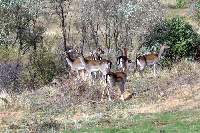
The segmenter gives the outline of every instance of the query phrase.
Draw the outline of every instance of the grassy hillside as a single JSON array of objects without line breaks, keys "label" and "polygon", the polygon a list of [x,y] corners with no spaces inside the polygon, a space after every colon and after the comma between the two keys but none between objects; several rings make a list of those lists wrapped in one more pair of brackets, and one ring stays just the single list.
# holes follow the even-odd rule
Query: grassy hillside
[{"label": "grassy hillside", "polygon": [[32,129],[36,132],[53,132],[66,130],[66,132],[121,132],[160,132],[158,131],[167,132],[196,132],[200,130],[199,123],[200,87],[199,78],[200,72],[200,64],[196,62],[182,61],[181,63],[175,64],[171,70],[164,69],[166,70],[157,69],[157,77],[155,78],[151,76],[153,74],[151,69],[145,69],[145,78],[142,78],[137,72],[134,77],[129,78],[129,81],[126,85],[125,97],[126,99],[123,103],[119,99],[119,95],[117,86],[111,93],[112,101],[108,101],[107,96],[103,102],[100,102],[102,86],[99,86],[98,82],[93,87],[88,87],[87,83],[75,82],[74,79],[67,79],[63,78],[62,86],[55,86],[49,85],[32,92],[28,91],[9,99],[8,95],[2,93],[1,96],[8,99],[6,106],[1,106],[2,111],[0,113],[0,132],[7,132],[13,131],[22,132],[29,131]]},{"label": "grassy hillside", "polygon": [[[60,132],[64,133],[73,132],[132,132],[136,133],[145,132],[158,132],[162,133],[169,132],[200,132],[200,108],[200,66],[199,62],[194,62],[185,60],[173,65],[171,69],[163,69],[158,66],[156,72],[158,76],[154,77],[151,67],[144,70],[144,78],[141,77],[138,72],[129,77],[126,86],[124,95],[125,99],[123,102],[119,100],[119,90],[116,86],[111,92],[112,101],[108,101],[106,95],[103,102],[100,101],[103,87],[97,79],[94,86],[88,86],[88,83],[74,80],[75,74],[73,78],[59,77],[56,78],[60,85],[55,85],[49,84],[35,91],[26,91],[21,94],[9,95],[5,92],[0,93],[0,132],[32,132],[39,133],[43,132],[47,133]],[[175,15],[183,15],[185,19],[193,24],[195,28],[198,28],[196,23],[187,18],[187,9],[180,9],[168,8],[166,16],[169,18]],[[172,0],[171,4],[174,4]]]}]

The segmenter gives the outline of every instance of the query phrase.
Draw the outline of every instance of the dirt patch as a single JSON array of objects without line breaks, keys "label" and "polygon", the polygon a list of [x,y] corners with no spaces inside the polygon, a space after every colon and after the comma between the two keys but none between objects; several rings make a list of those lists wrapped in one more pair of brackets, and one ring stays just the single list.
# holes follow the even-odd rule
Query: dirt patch
[{"label": "dirt patch", "polygon": [[0,114],[0,123],[4,121],[8,121],[16,119],[20,119],[22,117],[22,113],[24,112],[21,111],[1,111]]},{"label": "dirt patch", "polygon": [[155,113],[167,111],[174,111],[181,110],[194,109],[200,106],[200,98],[194,97],[194,93],[197,93],[200,89],[199,87],[191,87],[188,85],[183,86],[175,87],[178,89],[176,89],[169,94],[168,97],[166,97],[158,102],[154,104],[144,104],[133,109],[132,110],[133,112],[138,113]]}]

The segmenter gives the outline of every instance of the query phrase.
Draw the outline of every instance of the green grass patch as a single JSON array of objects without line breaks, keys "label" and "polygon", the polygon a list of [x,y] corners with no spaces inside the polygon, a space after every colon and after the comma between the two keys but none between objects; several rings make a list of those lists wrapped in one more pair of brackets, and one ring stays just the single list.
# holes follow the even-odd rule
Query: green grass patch
[{"label": "green grass patch", "polygon": [[[74,133],[83,132],[93,132],[100,133],[98,132],[113,133],[131,133],[129,132],[136,133],[149,133],[162,132],[164,133],[167,132],[186,133],[193,132],[191,133],[200,132],[200,118],[197,117],[200,115],[200,111],[199,110],[193,111],[195,110],[187,110],[189,111],[169,112],[159,113],[145,114],[141,114],[133,115],[128,118],[121,119],[117,118],[115,119],[109,118],[111,119],[105,118],[109,120],[109,122],[101,125],[97,125],[93,127],[83,128],[85,129],[70,130],[62,131],[62,133],[66,133],[70,132]],[[95,123],[98,123],[98,119],[97,122]]]}]

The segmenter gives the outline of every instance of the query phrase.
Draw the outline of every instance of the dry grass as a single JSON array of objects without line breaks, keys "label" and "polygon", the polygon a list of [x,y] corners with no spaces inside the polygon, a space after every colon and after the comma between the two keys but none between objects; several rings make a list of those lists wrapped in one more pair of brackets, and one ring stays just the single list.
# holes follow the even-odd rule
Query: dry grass
[{"label": "dry grass", "polygon": [[[42,131],[42,130],[50,132],[68,129],[77,129],[86,127],[90,124],[94,126],[97,124],[106,124],[105,118],[120,119],[128,118],[131,114],[146,113],[154,113],[170,111],[178,111],[190,109],[198,109],[200,104],[200,94],[199,96],[200,88],[199,80],[200,70],[200,63],[185,60],[174,65],[171,70],[157,68],[157,77],[151,77],[153,71],[149,69],[145,69],[146,77],[142,78],[137,73],[127,84],[125,94],[126,101],[122,102],[119,100],[118,87],[110,93],[114,101],[110,102],[106,99],[102,102],[100,102],[102,87],[97,81],[95,86],[89,87],[87,83],[80,81],[75,83],[74,79],[65,79],[64,77],[61,86],[45,86],[38,90],[33,92],[25,92],[22,94],[15,96],[11,96],[2,93],[1,96],[3,95],[13,103],[12,106],[8,106],[5,102],[1,107],[0,118],[1,128],[0,126],[0,131],[12,131],[9,127],[14,125],[20,127],[15,131],[29,131],[33,129],[38,132]],[[95,120],[98,119],[98,123]]]},{"label": "dry grass", "polygon": [[[174,8],[174,7],[176,3],[174,1],[174,3],[170,1],[168,3],[167,1],[169,8],[166,9],[166,14],[165,18],[169,19],[170,18],[178,16],[182,16],[180,17],[184,18],[184,20],[188,22],[192,25],[193,29],[197,30],[197,33],[200,34],[200,29],[197,22],[193,20],[192,19],[190,16],[189,12],[187,8]],[[173,8],[170,8],[171,7]]]},{"label": "dry grass", "polygon": [[[199,81],[200,69],[200,64],[197,62],[193,62],[185,60],[179,63],[174,64],[171,70],[165,69],[157,68],[157,77],[153,77],[152,69],[148,68],[144,70],[144,74],[145,78],[143,78],[137,73],[128,80],[130,81],[126,84],[126,88],[124,96],[126,100],[122,103],[119,99],[119,90],[115,87],[111,94],[113,101],[109,102],[106,98],[103,102],[100,102],[103,87],[100,83],[96,81],[96,85],[88,87],[88,82],[76,81],[72,78],[68,79],[65,77],[61,77],[61,85],[55,85],[57,86],[49,85],[45,86],[33,92],[28,91],[18,95],[10,95],[4,92],[0,92],[0,132],[29,132],[32,130],[36,132],[53,132],[72,129],[77,129],[96,126],[102,126],[126,124],[127,121],[123,123],[118,123],[118,121],[112,121],[109,119],[128,119],[132,116],[141,113],[153,113],[173,111],[179,111],[191,109],[195,109],[199,110],[200,102],[200,85]],[[186,14],[186,10],[182,9],[178,10],[170,9],[167,14],[172,14],[167,16],[169,17],[175,14]],[[50,27],[47,31],[47,35],[51,36],[54,34],[59,34],[60,30],[56,27]],[[170,4],[174,5],[174,1],[169,0]],[[197,119],[191,117],[188,119]]]}]

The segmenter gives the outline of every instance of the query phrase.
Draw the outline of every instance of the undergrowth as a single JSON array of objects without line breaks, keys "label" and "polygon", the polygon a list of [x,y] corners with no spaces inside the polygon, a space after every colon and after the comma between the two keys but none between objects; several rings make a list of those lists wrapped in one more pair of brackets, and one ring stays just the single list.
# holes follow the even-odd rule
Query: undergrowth
[{"label": "undergrowth", "polygon": [[[152,69],[146,68],[144,77],[142,78],[137,72],[131,77],[126,85],[125,94],[127,99],[123,102],[119,100],[118,88],[116,87],[111,91],[112,101],[108,101],[108,98],[106,97],[104,101],[100,102],[103,86],[100,84],[89,87],[88,84],[81,81],[75,83],[74,79],[64,79],[61,85],[47,85],[35,91],[26,91],[17,95],[12,94],[12,95],[2,92],[0,96],[1,110],[0,121],[1,125],[0,130],[4,132],[15,131],[19,132],[26,131],[31,131],[32,129],[36,132],[54,132],[66,130],[74,131],[75,130],[89,132],[96,132],[128,131],[137,131],[139,130],[132,129],[140,123],[144,126],[139,128],[144,128],[143,132],[163,130],[164,131],[175,131],[171,130],[158,128],[152,125],[152,122],[148,123],[148,118],[144,118],[143,124],[140,118],[140,113],[160,113],[170,111],[170,112],[179,111],[185,108],[194,101],[194,103],[200,101],[200,95],[197,95],[197,92],[200,92],[199,83],[200,65],[199,63],[185,60],[173,65],[172,70],[157,68],[157,76],[153,77]],[[167,120],[167,116],[163,113],[164,117],[161,118],[161,123],[167,121],[167,127],[174,126],[179,124],[185,126],[182,122],[183,121],[175,123]],[[192,118],[189,124],[193,123],[195,124],[198,120]],[[15,112],[19,112],[19,117],[11,114]],[[145,129],[149,124],[153,127],[151,128]],[[198,110],[198,103],[193,108]],[[150,118],[155,116],[157,114],[150,114]],[[177,99],[178,99],[184,103],[177,103]],[[5,103],[5,99],[10,102]],[[131,122],[135,123],[136,125],[129,123]],[[176,101],[168,101],[171,99]],[[108,127],[101,128],[106,125]],[[137,117],[136,121],[133,120]],[[156,123],[159,124],[160,121]]]}]

